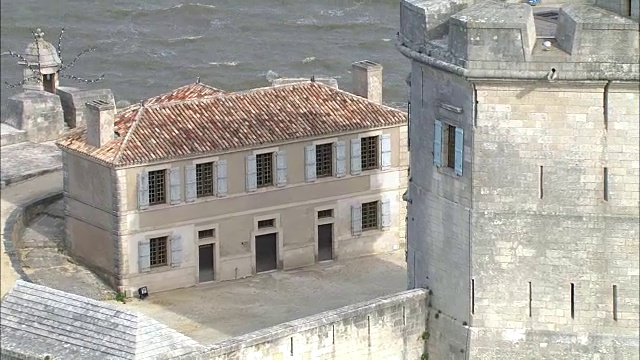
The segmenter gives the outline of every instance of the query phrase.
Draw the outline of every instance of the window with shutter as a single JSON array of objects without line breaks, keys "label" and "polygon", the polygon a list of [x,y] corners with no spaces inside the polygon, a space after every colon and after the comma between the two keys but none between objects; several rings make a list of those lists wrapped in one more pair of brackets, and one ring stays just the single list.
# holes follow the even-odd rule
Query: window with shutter
[{"label": "window with shutter", "polygon": [[222,197],[226,196],[228,191],[227,178],[227,160],[222,160],[216,161],[216,193],[218,197]]},{"label": "window with shutter", "polygon": [[351,224],[352,231],[352,235],[355,236],[361,235],[362,231],[362,207],[359,205],[355,205],[351,207],[351,214],[352,226]]},{"label": "window with shutter", "polygon": [[138,206],[140,210],[145,209],[149,207],[149,203],[148,176],[147,172],[143,172],[137,175],[138,187]]},{"label": "window with shutter", "polygon": [[214,168],[214,162],[207,162],[205,163],[196,164],[196,178],[197,198],[201,198],[210,196],[214,195],[214,176],[213,172]]},{"label": "window with shutter", "polygon": [[196,199],[197,195],[197,182],[196,169],[196,165],[191,164],[185,166],[185,198],[186,202],[192,202]]},{"label": "window with shutter", "polygon": [[149,202],[150,205],[164,204],[166,203],[166,199],[167,181],[166,176],[167,170],[163,169],[162,170],[148,171],[148,180]]},{"label": "window with shutter", "polygon": [[170,171],[170,199],[171,204],[177,204],[181,202],[181,196],[182,188],[181,190],[180,172],[180,168],[172,168]]},{"label": "window with shutter", "polygon": [[316,152],[315,145],[310,145],[305,147],[305,181],[310,182],[316,180]]},{"label": "window with shutter", "polygon": [[456,128],[455,131],[455,171],[458,176],[462,176],[463,172],[463,155],[464,151],[463,140],[463,128]]},{"label": "window with shutter", "polygon": [[378,200],[373,202],[363,203],[361,206],[361,227],[362,231],[373,230],[378,229],[379,219],[379,215],[378,210],[379,204]]},{"label": "window with shutter", "polygon": [[334,144],[335,148],[335,167],[336,177],[344,177],[347,171],[346,166],[346,147],[344,141],[338,141]]},{"label": "window with shutter", "polygon": [[316,146],[315,157],[316,155],[316,175],[318,178],[325,177],[329,177],[333,176],[333,147],[334,147],[332,143],[327,143],[325,144],[321,144]]},{"label": "window with shutter", "polygon": [[380,141],[378,136],[374,136],[370,137],[365,137],[361,138],[360,154],[361,156],[361,171],[379,169],[380,165],[379,160],[379,143]]},{"label": "window with shutter", "polygon": [[287,171],[286,152],[285,150],[281,150],[276,152],[276,187],[282,187],[286,186],[287,180]]},{"label": "window with shutter", "polygon": [[159,267],[168,265],[167,256],[168,255],[167,248],[168,236],[158,237],[149,239],[149,246],[150,268]]},{"label": "window with shutter", "polygon": [[381,164],[380,165],[382,170],[387,170],[391,168],[391,134],[384,134],[380,136],[380,160]]},{"label": "window with shutter", "polygon": [[256,191],[257,187],[257,183],[256,160],[256,155],[248,155],[246,158],[246,191],[251,192]]},{"label": "window with shutter", "polygon": [[150,241],[147,239],[138,242],[138,260],[139,272],[146,272],[150,271]]},{"label": "window with shutter", "polygon": [[362,170],[361,165],[362,167],[361,160],[361,143],[360,139],[351,139],[351,174],[354,175],[360,174]]},{"label": "window with shutter", "polygon": [[441,121],[437,120],[435,122],[434,130],[433,153],[434,160],[434,164],[439,168],[442,164],[442,159],[441,155],[442,147],[442,125]]}]

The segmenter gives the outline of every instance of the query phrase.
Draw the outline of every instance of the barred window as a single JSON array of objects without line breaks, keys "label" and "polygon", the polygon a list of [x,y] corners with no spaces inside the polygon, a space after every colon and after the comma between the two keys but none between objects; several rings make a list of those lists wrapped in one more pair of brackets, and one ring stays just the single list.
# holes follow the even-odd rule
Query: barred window
[{"label": "barred window", "polygon": [[196,164],[196,174],[197,198],[210,196],[214,195],[213,162],[206,163]]},{"label": "barred window", "polygon": [[333,175],[333,167],[332,169],[333,161],[333,144],[330,143],[326,144],[316,145],[316,178],[329,177]]},{"label": "barred window", "polygon": [[273,153],[257,154],[256,157],[256,182],[258,188],[272,186],[273,184]]},{"label": "barred window", "polygon": [[168,264],[167,257],[167,250],[168,236],[153,238],[150,239],[150,267],[156,267],[165,266]]},{"label": "barred window", "polygon": [[166,203],[166,170],[159,170],[155,171],[148,171],[149,204],[152,205]]},{"label": "barred window", "polygon": [[377,229],[378,227],[378,211],[379,205],[377,201],[373,201],[375,202],[363,203],[361,208],[362,228],[363,231]]},{"label": "barred window", "polygon": [[378,142],[379,144],[378,136],[371,137],[365,137],[361,139],[361,166],[362,170],[370,170],[378,168]]},{"label": "barred window", "polygon": [[318,219],[331,218],[333,217],[333,209],[325,209],[327,210],[322,210],[317,212],[317,217]]},{"label": "barred window", "polygon": [[215,236],[215,229],[205,229],[207,230],[202,230],[198,231],[198,239],[214,238]]},{"label": "barred window", "polygon": [[447,151],[447,167],[451,168],[455,168],[455,133],[456,127],[454,126],[448,125],[446,129],[447,135],[447,147],[446,145]]}]

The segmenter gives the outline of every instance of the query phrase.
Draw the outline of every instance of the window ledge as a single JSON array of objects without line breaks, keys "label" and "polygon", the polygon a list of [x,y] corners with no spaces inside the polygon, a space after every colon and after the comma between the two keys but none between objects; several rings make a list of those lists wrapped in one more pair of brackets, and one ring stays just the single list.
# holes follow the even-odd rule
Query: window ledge
[{"label": "window ledge", "polygon": [[443,175],[456,178],[460,178],[462,176],[458,176],[455,171],[455,169],[444,166],[442,166],[437,168],[438,173],[442,174]]}]

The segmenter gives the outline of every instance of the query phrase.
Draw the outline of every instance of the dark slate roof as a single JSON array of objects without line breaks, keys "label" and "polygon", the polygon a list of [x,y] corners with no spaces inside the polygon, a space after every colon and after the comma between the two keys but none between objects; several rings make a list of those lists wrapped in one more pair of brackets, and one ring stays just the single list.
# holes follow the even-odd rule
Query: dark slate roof
[{"label": "dark slate roof", "polygon": [[196,359],[205,348],[190,338],[150,318],[133,311],[129,311],[116,306],[31,283],[18,281],[2,300],[0,307],[1,350],[3,358],[42,359],[47,355],[54,359]]}]

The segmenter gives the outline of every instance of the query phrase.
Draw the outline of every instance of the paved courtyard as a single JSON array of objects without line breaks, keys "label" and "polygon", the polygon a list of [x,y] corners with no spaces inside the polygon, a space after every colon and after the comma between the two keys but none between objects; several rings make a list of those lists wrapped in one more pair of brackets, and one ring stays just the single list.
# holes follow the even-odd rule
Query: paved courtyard
[{"label": "paved courtyard", "polygon": [[135,309],[183,333],[204,344],[212,344],[222,340],[314,314],[401,291],[406,290],[406,274],[404,249],[393,253],[356,259],[343,262],[339,261],[319,264],[311,267],[292,271],[268,273],[233,282],[226,282],[152,294],[145,301],[135,300],[119,306]]}]

